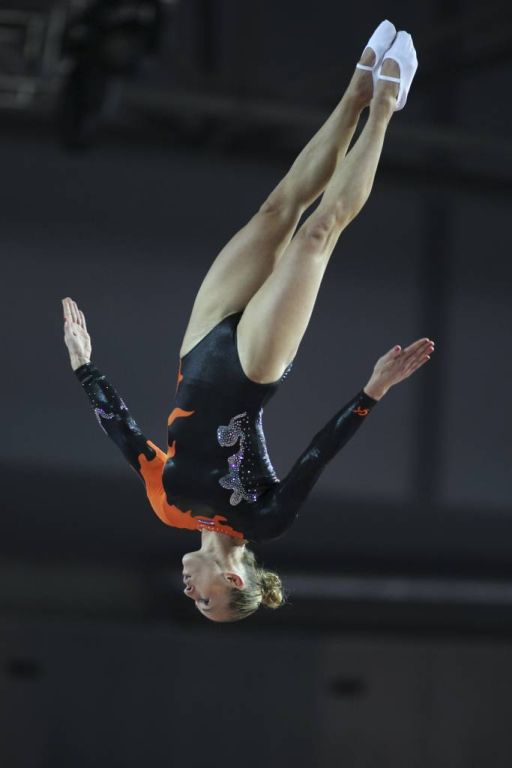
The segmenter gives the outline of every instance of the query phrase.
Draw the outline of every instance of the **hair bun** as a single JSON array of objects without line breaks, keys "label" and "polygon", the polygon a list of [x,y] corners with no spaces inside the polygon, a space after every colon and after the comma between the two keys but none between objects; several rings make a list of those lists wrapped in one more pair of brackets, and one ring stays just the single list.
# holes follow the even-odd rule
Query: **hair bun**
[{"label": "hair bun", "polygon": [[264,605],[270,608],[277,608],[282,604],[284,599],[281,579],[279,577],[276,573],[269,571],[262,571],[260,577],[260,583],[262,595],[262,601]]}]

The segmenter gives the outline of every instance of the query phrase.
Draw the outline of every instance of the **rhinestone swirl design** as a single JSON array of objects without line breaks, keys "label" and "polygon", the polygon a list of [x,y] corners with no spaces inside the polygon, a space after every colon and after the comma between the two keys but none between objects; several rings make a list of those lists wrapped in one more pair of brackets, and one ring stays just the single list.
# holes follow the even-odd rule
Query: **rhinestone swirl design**
[{"label": "rhinestone swirl design", "polygon": [[[103,408],[99,407],[95,407],[94,410],[95,415],[98,422],[103,431],[108,434],[101,420],[102,418],[108,420],[116,418],[116,413],[110,413],[106,412]],[[123,399],[119,396],[119,410],[122,412],[127,412],[128,409]],[[110,385],[105,385],[108,390]]]},{"label": "rhinestone swirl design", "polygon": [[229,500],[231,505],[235,506],[243,500],[251,503],[257,501],[258,495],[254,490],[246,489],[242,481],[242,477],[247,480],[252,473],[251,470],[240,469],[246,451],[247,437],[249,430],[249,420],[246,411],[231,418],[227,426],[222,425],[217,428],[217,440],[222,447],[233,446],[240,439],[239,451],[228,458],[229,473],[219,479],[219,483],[222,487],[233,491]]},{"label": "rhinestone swirl design", "polygon": [[100,426],[105,433],[108,433],[102,423],[101,418],[107,419],[111,419],[115,418],[115,414],[111,413],[107,413],[104,409],[97,407],[93,409],[96,417],[96,418]]}]

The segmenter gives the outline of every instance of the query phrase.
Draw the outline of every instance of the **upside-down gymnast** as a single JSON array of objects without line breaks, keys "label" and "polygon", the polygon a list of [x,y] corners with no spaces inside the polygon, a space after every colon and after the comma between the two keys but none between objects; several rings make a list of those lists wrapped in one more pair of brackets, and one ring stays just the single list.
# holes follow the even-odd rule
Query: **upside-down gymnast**
[{"label": "upside-down gymnast", "polygon": [[[393,113],[403,107],[418,64],[411,36],[384,20],[371,36],[341,102],[294,162],[290,170],[251,219],[220,252],[200,286],[181,346],[174,406],[168,418],[168,445],[166,454],[142,433],[112,383],[91,363],[91,342],[83,313],[70,297],[63,300],[65,342],[70,354],[71,365],[90,400],[100,426],[117,445],[145,485],[146,494],[156,515],[167,525],[201,532],[201,548],[183,556],[184,591],[204,616],[215,621],[233,621],[250,615],[262,604],[275,608],[283,601],[282,584],[277,574],[259,568],[247,544],[275,538],[288,530],[326,465],[355,433],[375,405],[391,387],[408,377],[429,359],[435,343],[423,337],[404,349],[397,345],[378,360],[366,385],[318,431],[284,479],[278,480],[269,458],[262,427],[262,410],[290,370],[313,311],[322,278],[340,234],[365,204],[372,186],[387,127]],[[357,142],[346,154],[361,113],[369,105],[369,116]],[[323,192],[320,204],[294,235],[302,212]]]}]

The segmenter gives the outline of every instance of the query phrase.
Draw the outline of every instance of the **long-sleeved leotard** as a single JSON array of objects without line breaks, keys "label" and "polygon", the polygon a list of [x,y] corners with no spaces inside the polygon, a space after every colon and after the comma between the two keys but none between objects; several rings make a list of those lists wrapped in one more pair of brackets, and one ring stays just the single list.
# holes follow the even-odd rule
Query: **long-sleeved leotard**
[{"label": "long-sleeved leotard", "polygon": [[357,431],[376,401],[361,391],[332,417],[314,437],[283,480],[278,479],[268,456],[262,425],[263,406],[273,395],[290,370],[291,364],[278,382],[259,384],[247,378],[241,366],[236,347],[236,328],[241,312],[226,317],[180,361],[174,407],[168,418],[168,447],[165,453],[143,434],[111,383],[91,362],[81,366],[75,372],[90,400],[101,427],[119,447],[130,464],[144,482],[147,496],[154,511],[162,521],[171,526],[195,530],[208,529],[256,542],[277,537],[289,528],[326,465]]}]

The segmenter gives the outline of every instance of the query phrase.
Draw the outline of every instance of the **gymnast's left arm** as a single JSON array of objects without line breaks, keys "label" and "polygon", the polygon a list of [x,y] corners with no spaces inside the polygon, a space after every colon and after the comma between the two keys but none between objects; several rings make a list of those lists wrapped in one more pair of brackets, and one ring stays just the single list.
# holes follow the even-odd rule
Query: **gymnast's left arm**
[{"label": "gymnast's left arm", "polygon": [[65,326],[65,342],[69,352],[71,367],[89,399],[98,422],[103,431],[118,447],[130,465],[134,469],[148,489],[148,482],[157,481],[166,461],[166,455],[144,435],[130,413],[125,403],[109,380],[91,361],[91,341],[87,329],[84,315],[72,299],[66,298],[63,302]]},{"label": "gymnast's left arm", "polygon": [[314,437],[283,480],[274,489],[267,508],[262,510],[262,517],[266,517],[268,529],[275,529],[269,538],[279,535],[291,525],[295,519],[299,508],[313,488],[325,466],[346,444],[355,434],[378,401],[388,392],[391,387],[407,378],[429,360],[435,344],[428,339],[420,339],[404,349],[397,345],[378,360],[368,382],[359,393],[334,415]]}]

